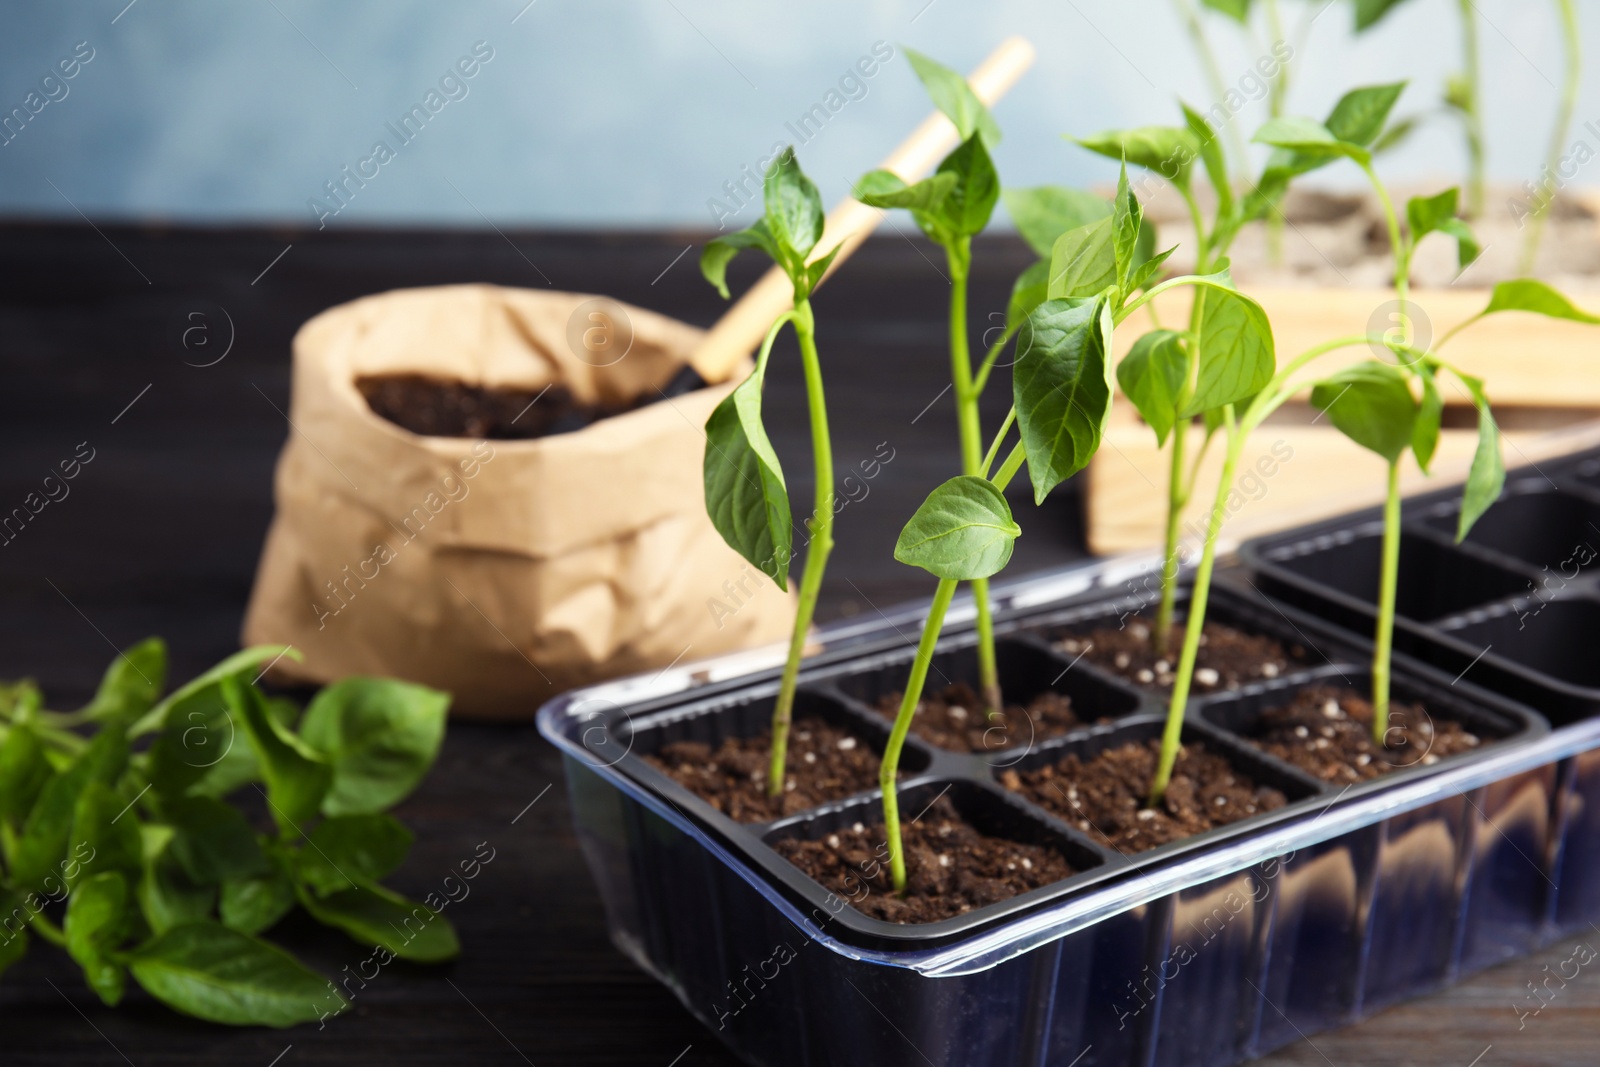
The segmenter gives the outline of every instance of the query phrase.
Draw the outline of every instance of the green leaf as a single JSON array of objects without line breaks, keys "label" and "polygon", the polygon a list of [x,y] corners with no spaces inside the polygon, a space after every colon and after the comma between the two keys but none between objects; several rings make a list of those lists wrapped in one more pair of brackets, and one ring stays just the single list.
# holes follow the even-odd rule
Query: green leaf
[{"label": "green leaf", "polygon": [[1195,299],[1204,301],[1200,328],[1198,381],[1195,393],[1182,416],[1187,417],[1252,397],[1268,384],[1276,369],[1274,344],[1270,324],[1259,304],[1228,286],[1207,282],[1199,288]]},{"label": "green leaf", "polygon": [[1489,304],[1481,314],[1485,315],[1505,311],[1524,311],[1561,319],[1591,324],[1600,323],[1600,318],[1583,311],[1574,305],[1561,293],[1545,283],[1530,279],[1521,279],[1499,283],[1494,287]]},{"label": "green leaf", "polygon": [[108,871],[123,872],[131,878],[137,877],[142,865],[142,847],[138,817],[130,803],[100,781],[90,781],[74,806],[74,816],[69,838],[67,855],[83,858],[76,872],[68,872],[67,883],[73,885],[92,874]]},{"label": "green leaf", "polygon": [[1087,192],[1063,186],[1041,186],[1003,190],[1002,197],[1008,214],[1020,234],[1038,256],[1046,259],[1050,256],[1056,240],[1064,232],[1108,216],[1111,209],[1104,199]]},{"label": "green leaf", "polygon": [[243,732],[243,708],[229,702],[239,691],[227,687],[221,679],[200,688],[191,689],[167,707],[161,730],[149,751],[148,774],[154,790],[165,796],[180,796],[234,756],[250,750]]},{"label": "green leaf", "polygon": [[1058,238],[1052,251],[1048,295],[1049,299],[1068,299],[1094,297],[1117,282],[1117,272],[1112,219],[1108,217],[1068,231]]},{"label": "green leaf", "polygon": [[1458,190],[1453,187],[1431,197],[1413,197],[1407,203],[1407,218],[1414,244],[1430,233],[1441,232],[1456,239],[1458,246],[1458,263],[1463,269],[1478,257],[1480,249],[1470,228],[1457,217],[1458,203]]},{"label": "green leaf", "polygon": [[1125,295],[1131,294],[1147,287],[1156,277],[1165,261],[1176,251],[1178,245],[1149,257],[1136,268],[1125,286]]},{"label": "green leaf", "polygon": [[1181,187],[1187,188],[1190,183],[1193,164],[1200,154],[1200,143],[1188,128],[1161,126],[1148,126],[1122,131],[1112,130],[1081,138],[1070,138],[1082,147],[1112,159],[1140,166]]},{"label": "green leaf", "polygon": [[441,962],[459,955],[460,947],[454,928],[441,914],[424,904],[411,901],[381,886],[362,886],[320,897],[301,892],[301,904],[317,921],[341,930],[360,943],[385,949],[397,957],[419,962]]},{"label": "green leaf", "polygon": [[1018,341],[1016,363],[1013,369],[1013,391],[1019,429],[1036,501],[1041,502],[1053,487],[1086,465],[1101,442],[1111,410],[1112,388],[1109,353],[1111,335],[1110,310],[1103,301],[1051,299],[1031,314]]},{"label": "green leaf", "polygon": [[211,797],[193,796],[167,799],[162,804],[162,815],[174,827],[175,835],[169,848],[191,879],[202,885],[216,884],[225,880],[245,878],[267,870],[267,860],[252,828],[243,815],[231,805]]},{"label": "green leaf", "polygon": [[1117,381],[1124,393],[1155,432],[1159,445],[1164,445],[1177,420],[1181,393],[1188,376],[1189,356],[1181,334],[1167,330],[1155,330],[1142,335],[1116,369]]},{"label": "green leaf", "polygon": [[781,249],[791,253],[782,260],[793,278],[795,267],[801,264],[820,239],[823,231],[825,214],[820,195],[814,183],[801,172],[793,147],[784,150],[777,161],[765,174],[763,185],[765,217],[768,231]]},{"label": "green leaf", "polygon": [[33,727],[24,723],[12,725],[0,750],[0,822],[16,826],[25,820],[53,772],[45,755],[44,747]]},{"label": "green leaf", "polygon": [[1420,468],[1427,474],[1437,446],[1442,423],[1443,401],[1435,382],[1432,367],[1425,362],[1419,365],[1419,377],[1422,383],[1422,398],[1418,408],[1413,431],[1411,446]]},{"label": "green leaf", "polygon": [[1200,157],[1201,144],[1192,131],[1185,127],[1161,126],[1147,126],[1126,130],[1109,130],[1081,138],[1062,135],[1082,147],[1123,164],[1132,164],[1143,168],[1181,188],[1187,189],[1191,183],[1194,160]]},{"label": "green leaf", "polygon": [[1122,292],[1127,292],[1129,278],[1135,266],[1135,259],[1143,222],[1143,213],[1141,205],[1130,189],[1127,179],[1126,166],[1122,165],[1120,170],[1118,187],[1113,207],[1112,224],[1113,251],[1117,269],[1117,282]]},{"label": "green leaf", "polygon": [[287,646],[252,646],[231,655],[170,694],[136,722],[130,731],[130,736],[136,737],[161,727],[165,722],[169,711],[176,705],[198,692],[227,678],[249,673],[253,676],[277,660],[287,658],[298,661],[304,658],[299,651]]},{"label": "green leaf", "polygon": [[1410,390],[1407,375],[1392,364],[1368,361],[1344,369],[1315,385],[1311,394],[1311,404],[1325,413],[1333,425],[1357,444],[1376,453],[1393,465],[1412,444],[1418,405]]},{"label": "green leaf", "polygon": [[1478,442],[1464,487],[1456,541],[1464,540],[1477,520],[1497,501],[1504,486],[1506,474],[1500,446],[1500,437],[1482,381],[1474,377],[1457,373],[1471,393],[1479,414],[1479,431]]},{"label": "green leaf", "polygon": [[[244,731],[254,751],[267,786],[265,793],[272,816],[282,832],[290,834],[299,832],[301,825],[317,814],[329,792],[334,773],[322,751],[285,728],[268,714],[264,700],[255,687],[234,678],[224,683],[229,691],[229,703],[242,709]],[[313,701],[313,707],[326,693],[357,680],[348,679],[322,690]]]},{"label": "green leaf", "polygon": [[855,198],[869,206],[885,209],[908,209],[924,212],[933,212],[956,184],[958,176],[951,172],[940,172],[910,186],[892,171],[878,169],[869,172],[859,179],[853,191]]},{"label": "green leaf", "polygon": [[1354,25],[1357,32],[1365,31],[1385,17],[1389,11],[1399,4],[1403,0],[1355,0],[1355,12]]},{"label": "green leaf", "polygon": [[298,869],[299,877],[321,896],[381,880],[399,867],[408,853],[414,838],[407,828],[387,813],[331,817],[319,824],[308,837],[307,845],[299,854]]},{"label": "green leaf", "polygon": [[1220,219],[1232,213],[1234,201],[1232,186],[1227,170],[1225,155],[1220,139],[1206,118],[1186,104],[1181,104],[1187,127],[1197,143],[1200,156],[1210,182],[1217,196],[1217,215]]},{"label": "green leaf", "polygon": [[809,295],[818,285],[841,250],[843,244],[836,246],[827,253],[804,267],[802,276],[800,280],[803,292]]},{"label": "green leaf", "polygon": [[1403,82],[1355,88],[1344,94],[1330,113],[1324,125],[1329,133],[1343,143],[1369,148],[1379,137],[1395,104],[1407,85]]},{"label": "green leaf", "polygon": [[56,775],[45,784],[24,825],[22,833],[10,855],[10,879],[12,886],[24,892],[47,892],[46,879],[61,879],[77,870],[84,856],[68,856],[68,840],[73,828],[78,801],[92,782],[105,786],[119,777],[127,763],[128,749],[125,731],[119,726],[107,725],[96,734],[87,747],[66,770]]},{"label": "green leaf", "polygon": [[1270,119],[1259,128],[1252,140],[1285,149],[1310,157],[1315,165],[1342,156],[1364,164],[1370,163],[1370,153],[1361,146],[1340,140],[1323,124],[1308,118],[1291,116]]},{"label": "green leaf", "polygon": [[1002,493],[989,480],[969,474],[947,480],[930,494],[901,531],[893,554],[898,561],[922,568],[943,579],[970,580],[988,577],[1002,570],[1010,558],[1014,541],[1021,532]]},{"label": "green leaf", "polygon": [[760,248],[775,262],[780,262],[779,250],[764,220],[758,220],[750,228],[710,240],[703,248],[700,261],[702,274],[717,290],[725,300],[731,296],[726,283],[726,271],[728,263],[741,251],[751,248]]},{"label": "green leaf", "polygon": [[1006,324],[1008,329],[1015,331],[1033,310],[1047,299],[1050,267],[1048,261],[1042,259],[1034,262],[1021,273],[1014,283],[1007,311]]},{"label": "green leaf", "polygon": [[121,652],[107,669],[94,697],[83,709],[89,718],[97,720],[118,715],[131,720],[152,708],[164,690],[167,667],[167,648],[160,637],[151,637]]},{"label": "green leaf", "polygon": [[718,404],[707,421],[703,471],[705,505],[710,520],[726,543],[783,589],[787,590],[787,572],[792,553],[792,511],[781,466],[763,425],[760,408],[765,367],[760,367]]},{"label": "green leaf", "polygon": [[184,871],[168,847],[175,832],[168,826],[144,826],[142,831],[144,845],[143,876],[135,888],[142,915],[153,932],[159,934],[182,924],[209,918],[217,898],[217,887],[196,884]]},{"label": "green leaf", "polygon": [[1247,24],[1252,0],[1201,0],[1202,6],[1229,16],[1242,24]]},{"label": "green leaf", "polygon": [[332,785],[321,808],[326,816],[378,813],[403,800],[421,781],[436,758],[443,737],[450,694],[423,686],[396,680],[350,677],[325,688],[310,701],[300,733],[313,748],[327,756],[333,771]]},{"label": "green leaf", "polygon": [[1400,146],[1408,140],[1421,124],[1422,116],[1412,115],[1397,120],[1384,130],[1370,147],[1374,156],[1382,154]]},{"label": "green leaf", "polygon": [[242,879],[226,881],[221,886],[220,913],[223,924],[241,933],[255,935],[275,925],[293,906],[296,900],[294,885],[288,876],[274,862],[269,873]]},{"label": "green leaf", "polygon": [[955,180],[933,214],[946,231],[957,236],[970,236],[978,234],[986,227],[1000,194],[999,178],[981,136],[974,134],[955,149],[940,163],[936,173],[953,175]]},{"label": "green leaf", "polygon": [[[177,1011],[216,1023],[284,1027],[320,1018],[319,1006],[330,993],[329,983],[283,950],[213,922],[197,922],[174,927],[129,954],[127,963],[135,979],[150,994]],[[342,1010],[347,1004],[342,995],[332,992]]]},{"label": "green leaf", "polygon": [[131,914],[127,881],[121,872],[107,871],[85,879],[76,886],[69,899],[64,924],[68,954],[82,967],[87,983],[108,1006],[115,1006],[120,1002],[125,988],[125,971],[114,955],[129,929]]},{"label": "green leaf", "polygon": [[951,120],[963,141],[976,133],[981,134],[989,147],[997,146],[1001,139],[1001,131],[987,108],[978,98],[962,75],[930,58],[909,48],[902,48],[934,105]]}]

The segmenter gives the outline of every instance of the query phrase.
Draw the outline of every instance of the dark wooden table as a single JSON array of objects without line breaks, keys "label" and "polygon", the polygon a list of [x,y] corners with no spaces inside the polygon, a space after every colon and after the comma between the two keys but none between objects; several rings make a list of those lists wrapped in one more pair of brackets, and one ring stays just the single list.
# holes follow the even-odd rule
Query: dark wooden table
[{"label": "dark wooden table", "polygon": [[[697,276],[691,234],[511,234],[441,231],[210,230],[10,224],[0,227],[0,514],[16,506],[85,441],[95,457],[71,486],[0,550],[0,677],[35,676],[56,706],[71,707],[86,696],[114,650],[151,633],[168,638],[175,679],[187,678],[236,648],[242,612],[271,510],[271,467],[286,434],[289,340],[300,322],[325,307],[383,289],[471,280],[604,293],[702,325],[716,317],[721,302]],[[418,841],[395,886],[419,897],[483,842],[495,853],[466,898],[448,909],[465,946],[460,961],[434,969],[393,963],[355,995],[351,1014],[285,1032],[225,1029],[181,1018],[134,990],[119,1010],[103,1008],[62,953],[39,948],[0,979],[0,1064],[616,1064],[673,1067],[734,1062],[665,990],[639,973],[607,942],[599,905],[570,831],[558,757],[529,724],[452,724],[435,772],[399,811]],[[867,499],[845,511],[823,601],[823,617],[848,616],[932,591],[916,573],[889,560],[894,535],[926,490],[956,467],[944,334],[942,262],[927,244],[893,236],[874,239],[817,302],[819,336],[829,379],[837,455],[869,457],[881,441],[896,450]],[[1507,965],[1447,993],[1294,1046],[1266,1062],[1286,1064],[1593,1064],[1600,980],[1584,974],[1520,1031],[1513,1007],[1569,945]],[[1026,528],[1013,565],[1017,572],[1082,557],[1080,501],[1070,485],[1037,511],[1020,496],[1014,503]],[[807,497],[805,425],[792,360],[782,360],[769,396],[770,420],[795,493]],[[1011,279],[1029,258],[1019,241],[982,241],[973,291],[975,321],[1003,310]],[[330,976],[365,959],[366,950],[293,917],[272,935]],[[754,264],[736,267],[736,290],[754,275]]]}]

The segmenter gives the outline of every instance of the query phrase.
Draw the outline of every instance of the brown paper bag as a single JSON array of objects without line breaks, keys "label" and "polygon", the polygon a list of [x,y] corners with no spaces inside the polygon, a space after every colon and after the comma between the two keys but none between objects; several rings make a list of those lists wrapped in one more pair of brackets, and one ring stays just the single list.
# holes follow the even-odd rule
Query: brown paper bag
[{"label": "brown paper bag", "polygon": [[331,309],[310,320],[294,337],[290,435],[275,472],[276,507],[244,625],[245,643],[292,644],[304,661],[281,660],[275,669],[293,679],[323,683],[351,674],[392,675],[449,690],[457,712],[480,717],[522,717],[562,690],[610,677],[785,639],[792,623],[793,601],[725,545],[704,514],[702,484],[703,423],[733,383],[653,403],[575,431],[532,440],[492,441],[418,436],[373,414],[354,383],[366,374],[417,373],[489,386],[565,386],[580,402],[614,405],[653,396],[681,367],[703,332],[648,311],[592,296],[467,285],[393,291]]}]

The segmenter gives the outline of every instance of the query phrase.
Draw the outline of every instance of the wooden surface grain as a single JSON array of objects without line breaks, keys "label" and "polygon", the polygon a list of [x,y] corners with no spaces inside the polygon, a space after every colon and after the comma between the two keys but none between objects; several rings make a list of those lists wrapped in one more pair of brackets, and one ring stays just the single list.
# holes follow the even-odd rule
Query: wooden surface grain
[{"label": "wooden surface grain", "polygon": [[[287,432],[288,341],[299,322],[327,306],[385,288],[473,280],[604,293],[705,326],[721,304],[684,253],[696,235],[219,230],[0,225],[0,512],[15,506],[84,441],[95,451],[66,498],[51,504],[0,550],[0,677],[35,676],[58,707],[84,699],[114,649],[156,632],[172,645],[175,678],[188,678],[232,650],[271,507],[271,466]],[[495,855],[448,912],[464,943],[461,960],[437,969],[393,963],[356,992],[351,1014],[287,1031],[233,1030],[182,1019],[134,991],[117,1011],[102,1007],[61,953],[38,949],[0,979],[0,1064],[560,1064],[684,1067],[734,1062],[664,989],[634,969],[607,941],[598,902],[570,830],[558,757],[529,724],[452,724],[435,772],[398,812],[418,838],[395,887],[418,897],[485,842]],[[930,583],[889,560],[895,533],[923,494],[956,467],[944,332],[942,263],[926,244],[890,234],[871,240],[817,300],[819,339],[829,379],[837,456],[845,464],[886,442],[896,452],[863,499],[843,511],[822,613],[835,619],[931,592]],[[1451,990],[1291,1047],[1265,1061],[1276,1064],[1575,1064],[1596,1062],[1600,980],[1586,971],[1519,1031],[1515,1010],[1543,966],[1571,954],[1559,945],[1540,957],[1511,962]],[[1070,486],[1038,511],[1020,495],[1016,572],[1080,558],[1083,542],[1078,496]],[[781,351],[768,408],[794,492],[808,495],[804,417],[792,363]],[[1011,280],[1029,256],[1017,241],[981,241],[974,287],[974,329],[1002,310]],[[299,918],[290,918],[272,936],[330,976],[356,966],[368,952]],[[739,264],[735,289],[755,276],[755,264]],[[988,418],[1003,414],[1005,395],[995,393]]]}]

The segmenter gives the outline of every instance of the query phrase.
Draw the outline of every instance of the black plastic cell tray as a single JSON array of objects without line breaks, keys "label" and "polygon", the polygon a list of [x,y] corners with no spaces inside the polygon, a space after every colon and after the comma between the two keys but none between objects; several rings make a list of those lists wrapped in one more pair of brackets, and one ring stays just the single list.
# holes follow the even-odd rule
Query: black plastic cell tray
[{"label": "black plastic cell tray", "polygon": [[[1500,501],[1483,514],[1464,543],[1454,543],[1459,507],[1459,487],[1406,502],[1395,645],[1396,649],[1541,710],[1555,726],[1581,721],[1600,709],[1600,657],[1592,653],[1600,630],[1600,456],[1585,455],[1513,474]],[[1239,556],[1261,590],[1342,627],[1366,634],[1374,627],[1380,518],[1376,509],[1245,543]]]}]

